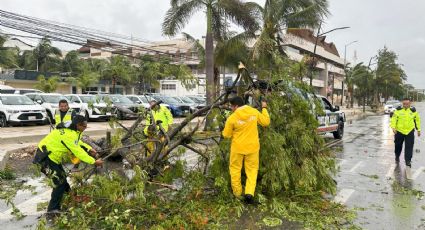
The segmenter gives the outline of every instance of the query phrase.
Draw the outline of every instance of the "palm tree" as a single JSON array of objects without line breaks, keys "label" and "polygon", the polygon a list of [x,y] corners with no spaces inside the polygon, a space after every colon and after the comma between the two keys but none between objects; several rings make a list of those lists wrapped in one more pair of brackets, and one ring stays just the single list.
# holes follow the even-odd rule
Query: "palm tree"
[{"label": "palm tree", "polygon": [[7,41],[7,37],[3,36],[0,36],[0,67],[9,68],[19,68],[18,63],[18,54],[19,50],[15,48],[12,48],[4,47],[4,43]]},{"label": "palm tree", "polygon": [[104,71],[104,76],[106,79],[110,79],[112,82],[112,93],[116,93],[116,84],[119,82],[124,85],[128,84],[131,80],[132,72],[132,67],[130,62],[126,57],[118,55],[119,56],[113,56],[110,61],[110,62],[106,67]]},{"label": "palm tree", "polygon": [[273,56],[278,52],[282,55],[286,55],[281,45],[283,40],[279,34],[290,28],[314,28],[318,26],[323,18],[328,15],[328,0],[299,0],[295,1],[279,0],[266,0],[264,7],[262,7],[255,3],[249,3],[250,7],[257,12],[258,18],[262,25],[261,32],[256,38],[256,41],[253,47],[252,57],[256,64],[260,68],[270,68],[273,63],[270,61],[274,60]]},{"label": "palm tree", "polygon": [[164,21],[162,25],[164,34],[170,36],[174,36],[182,30],[184,26],[188,23],[191,16],[201,10],[205,10],[207,26],[205,45],[205,54],[207,89],[207,103],[211,103],[213,99],[214,93],[214,40],[222,40],[229,25],[228,22],[232,22],[243,27],[246,31],[255,31],[257,28],[257,24],[248,5],[239,0],[171,0],[171,7],[167,12]]},{"label": "palm tree", "polygon": [[[234,32],[229,32],[224,36],[223,40],[217,41],[216,46],[214,52],[214,71],[215,95],[217,95],[220,90],[219,77],[220,71],[220,67],[225,68],[237,68],[240,62],[244,63],[248,62],[249,55],[249,50],[247,44],[248,40],[252,37],[249,33],[245,32],[237,34]],[[192,50],[196,51],[201,59],[199,67],[200,68],[204,67],[205,63],[205,49],[202,45],[199,40],[184,32],[183,35],[187,41],[191,43],[192,47]]]},{"label": "palm tree", "polygon": [[37,64],[37,71],[45,71],[49,70],[49,66],[47,66],[48,61],[51,61],[56,63],[57,65],[57,60],[54,59],[62,56],[61,51],[57,48],[53,46],[52,45],[50,40],[46,37],[43,37],[40,42],[35,48],[33,51],[33,54]]},{"label": "palm tree", "polygon": [[86,88],[99,82],[100,74],[100,73],[91,69],[89,64],[86,62],[82,62],[80,66],[79,67],[78,72],[73,72],[78,75],[68,78],[67,80],[73,84],[76,85],[82,89],[83,93],[85,92]]}]

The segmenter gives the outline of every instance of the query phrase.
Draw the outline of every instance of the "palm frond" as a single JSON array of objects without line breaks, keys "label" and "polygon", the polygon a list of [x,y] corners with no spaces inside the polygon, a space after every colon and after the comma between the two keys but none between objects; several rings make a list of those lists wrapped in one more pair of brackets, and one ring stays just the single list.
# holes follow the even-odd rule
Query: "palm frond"
[{"label": "palm frond", "polygon": [[162,31],[164,35],[173,36],[177,34],[188,22],[191,16],[197,12],[201,8],[204,6],[203,2],[200,0],[190,0],[186,1],[172,1],[172,6],[167,12],[162,25]]},{"label": "palm frond", "polygon": [[241,26],[247,31],[256,32],[259,28],[258,22],[255,16],[259,11],[253,11],[252,4],[247,4],[239,0],[221,0],[217,2],[217,7],[223,10],[224,15],[231,21],[236,24]]}]

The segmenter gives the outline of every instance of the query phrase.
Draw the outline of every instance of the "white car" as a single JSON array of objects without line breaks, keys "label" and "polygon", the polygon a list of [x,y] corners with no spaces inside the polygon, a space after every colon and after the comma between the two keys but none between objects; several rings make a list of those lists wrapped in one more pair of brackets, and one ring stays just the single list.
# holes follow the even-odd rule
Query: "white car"
[{"label": "white car", "polygon": [[154,99],[147,95],[124,95],[136,104],[140,104],[141,105],[145,108],[149,108],[150,106],[149,102]]},{"label": "white car", "polygon": [[9,125],[18,124],[26,124],[30,123],[43,124],[47,122],[47,117],[46,110],[42,106],[35,103],[30,99],[26,96],[17,94],[0,94],[0,127],[5,127]]},{"label": "white car", "polygon": [[99,99],[96,95],[86,94],[68,94],[64,96],[72,103],[75,103],[81,105],[81,113],[79,114],[85,115],[88,120],[103,119],[109,119],[112,115],[111,111],[108,111],[107,104]]},{"label": "white car", "polygon": [[384,112],[385,114],[389,114],[392,115],[398,106],[400,106],[403,104],[399,101],[395,100],[391,101],[387,101],[384,106]]},{"label": "white car", "polygon": [[80,113],[81,109],[81,105],[80,105],[76,103],[70,103],[68,99],[62,95],[57,93],[30,93],[24,95],[28,96],[32,101],[36,102],[46,109],[47,114],[52,123],[54,123],[54,117],[56,109],[58,109],[59,105],[59,101],[63,99],[67,100],[69,104],[69,107],[74,110],[78,114]]}]

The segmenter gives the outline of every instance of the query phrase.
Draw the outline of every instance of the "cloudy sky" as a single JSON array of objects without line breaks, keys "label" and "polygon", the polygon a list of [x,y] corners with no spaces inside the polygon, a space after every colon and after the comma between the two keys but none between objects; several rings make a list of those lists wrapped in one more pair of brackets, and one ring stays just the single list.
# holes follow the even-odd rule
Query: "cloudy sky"
[{"label": "cloudy sky", "polygon": [[[352,28],[338,31],[329,34],[327,40],[336,43],[342,58],[344,54],[344,46],[354,40],[360,41],[349,46],[347,50],[347,58],[352,61],[355,52],[357,56],[357,62],[368,62],[370,58],[376,54],[378,50],[385,46],[399,54],[399,62],[403,64],[408,77],[408,82],[412,84],[417,88],[425,89],[425,81],[423,77],[425,73],[425,13],[425,0],[411,0],[407,1],[399,0],[329,0],[331,14],[326,21],[324,31],[337,27],[348,26]],[[36,17],[112,32],[130,35],[152,41],[165,39],[161,33],[161,23],[169,4],[169,0],[141,0],[137,1],[119,0],[0,0],[0,9]],[[200,38],[205,32],[205,26],[203,12],[198,12],[184,31]],[[261,4],[265,0],[253,0]]]}]

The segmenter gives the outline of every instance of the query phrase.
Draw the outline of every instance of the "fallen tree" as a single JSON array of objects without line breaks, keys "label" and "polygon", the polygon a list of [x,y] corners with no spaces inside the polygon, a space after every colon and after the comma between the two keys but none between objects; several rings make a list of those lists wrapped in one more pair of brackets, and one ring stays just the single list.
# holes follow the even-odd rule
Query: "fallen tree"
[{"label": "fallen tree", "polygon": [[[310,228],[339,228],[343,226],[352,226],[351,222],[354,216],[342,206],[322,197],[323,194],[334,194],[336,186],[332,177],[335,170],[335,164],[331,152],[325,149],[323,138],[315,132],[318,125],[313,107],[298,95],[306,90],[302,84],[295,86],[285,81],[254,81],[245,68],[241,68],[235,82],[217,100],[192,114],[165,133],[161,126],[156,137],[147,138],[143,136],[143,122],[147,116],[153,116],[149,110],[142,112],[132,126],[128,128],[116,121],[112,134],[98,141],[91,142],[99,151],[102,158],[107,159],[113,156],[122,156],[130,165],[132,174],[126,177],[113,170],[93,177],[91,183],[86,183],[86,179],[94,174],[95,169],[87,170],[79,181],[81,182],[66,199],[65,206],[68,210],[56,220],[55,224],[60,228],[72,228],[77,223],[80,228],[136,229],[141,227],[157,229],[196,228],[237,228],[243,219],[238,218],[244,213],[253,214],[247,219],[260,226],[275,226],[281,224],[283,219],[299,222]],[[256,198],[258,205],[254,210],[248,208],[232,196],[228,171],[229,149],[229,140],[222,139],[220,133],[226,118],[225,105],[232,94],[242,95],[250,105],[256,106],[263,100],[267,100],[272,121],[270,127],[260,129],[261,162],[257,185]],[[198,162],[194,168],[188,169],[185,160],[181,158],[182,153],[188,150],[198,155]],[[208,115],[214,119],[212,126],[200,131],[202,125]],[[152,153],[147,146],[148,141],[155,144]],[[39,223],[39,228],[46,227],[44,220]]]}]

